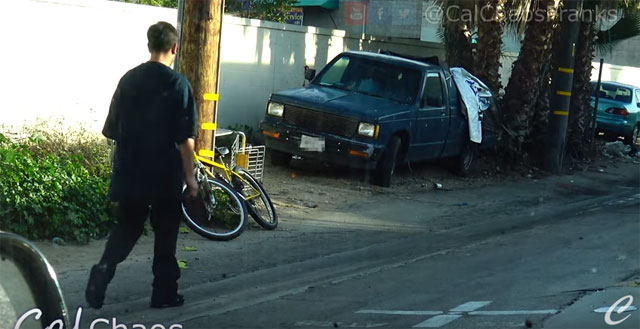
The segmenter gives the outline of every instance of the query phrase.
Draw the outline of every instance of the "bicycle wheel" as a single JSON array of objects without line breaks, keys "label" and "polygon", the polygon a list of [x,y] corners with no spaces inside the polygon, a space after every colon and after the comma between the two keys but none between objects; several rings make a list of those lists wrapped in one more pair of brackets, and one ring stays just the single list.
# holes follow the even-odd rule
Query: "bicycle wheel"
[{"label": "bicycle wheel", "polygon": [[276,228],[278,224],[278,218],[274,207],[264,187],[245,169],[236,167],[233,170],[245,180],[243,181],[234,176],[232,178],[232,183],[237,192],[247,199],[245,203],[247,207],[247,211],[256,222],[265,229],[272,230]]},{"label": "bicycle wheel", "polygon": [[[233,189],[227,184],[216,179],[207,178],[199,184],[199,190],[198,195],[195,199],[182,202],[182,208],[186,223],[193,231],[206,238],[219,241],[227,241],[235,238],[241,234],[244,230],[247,222],[246,207],[243,201]],[[186,191],[186,184],[182,191]]]}]

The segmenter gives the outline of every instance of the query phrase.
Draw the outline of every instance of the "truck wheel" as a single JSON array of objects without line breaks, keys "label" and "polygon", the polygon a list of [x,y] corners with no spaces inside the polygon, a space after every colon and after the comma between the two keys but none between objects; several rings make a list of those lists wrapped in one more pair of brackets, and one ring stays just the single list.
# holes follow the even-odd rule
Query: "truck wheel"
[{"label": "truck wheel", "polygon": [[383,155],[376,169],[375,176],[375,184],[384,187],[389,187],[391,182],[391,178],[394,174],[397,163],[397,158],[400,151],[401,145],[401,140],[398,136],[394,136],[389,143],[383,153]]},{"label": "truck wheel", "polygon": [[457,161],[456,169],[458,174],[462,176],[467,176],[471,170],[473,162],[476,156],[478,148],[478,144],[467,140],[460,155],[458,156]]},{"label": "truck wheel", "polygon": [[288,166],[291,161],[292,157],[291,154],[284,152],[276,150],[270,150],[270,156],[271,164],[275,165],[284,166]]}]

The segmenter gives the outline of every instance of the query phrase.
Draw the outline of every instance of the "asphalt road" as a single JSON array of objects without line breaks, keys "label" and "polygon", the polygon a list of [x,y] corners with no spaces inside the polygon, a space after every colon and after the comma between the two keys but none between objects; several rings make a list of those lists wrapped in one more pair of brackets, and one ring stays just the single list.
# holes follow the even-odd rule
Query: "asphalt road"
[{"label": "asphalt road", "polygon": [[[189,268],[182,271],[181,290],[187,300],[183,307],[161,310],[149,309],[151,237],[144,238],[129,259],[121,265],[108,291],[105,307],[99,311],[83,309],[80,328],[89,328],[94,318],[108,319],[110,328],[116,323],[123,329],[139,324],[158,329],[179,325],[183,328],[320,328],[324,327],[381,328],[433,327],[438,328],[569,328],[608,328],[604,313],[593,312],[597,308],[608,307],[621,297],[632,295],[634,307],[640,306],[640,179],[637,171],[625,174],[595,172],[553,178],[524,184],[520,181],[497,186],[443,193],[427,193],[410,196],[374,196],[368,201],[329,212],[300,213],[283,211],[281,225],[274,231],[251,229],[235,240],[226,243],[210,242],[193,234],[181,235],[180,246],[194,246],[197,252],[179,251],[178,258],[186,260]],[[63,257],[54,260],[73,319],[78,306],[84,306],[83,296],[89,265],[97,259],[102,249],[99,245],[82,253],[68,247],[84,264],[66,266]],[[631,315],[616,328],[640,328],[640,311],[627,311],[620,314],[614,312],[610,319],[618,320]],[[96,329],[108,327],[103,321]]]}]

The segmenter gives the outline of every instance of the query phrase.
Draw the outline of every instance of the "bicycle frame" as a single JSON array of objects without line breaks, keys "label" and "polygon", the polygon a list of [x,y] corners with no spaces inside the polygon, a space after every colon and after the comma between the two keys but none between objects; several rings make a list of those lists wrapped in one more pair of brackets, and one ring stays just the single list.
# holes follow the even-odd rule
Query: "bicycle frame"
[{"label": "bicycle frame", "polygon": [[231,185],[232,179],[234,177],[242,182],[247,186],[251,186],[252,192],[248,195],[244,195],[244,193],[237,193],[245,202],[257,197],[261,197],[261,192],[253,187],[249,182],[240,175],[231,169],[224,163],[221,160],[219,164],[219,162],[213,161],[198,155],[194,151],[194,159],[196,163],[200,163],[211,167],[213,170],[209,170],[206,166],[203,165],[202,168],[209,177],[214,178],[218,176],[225,181]]}]

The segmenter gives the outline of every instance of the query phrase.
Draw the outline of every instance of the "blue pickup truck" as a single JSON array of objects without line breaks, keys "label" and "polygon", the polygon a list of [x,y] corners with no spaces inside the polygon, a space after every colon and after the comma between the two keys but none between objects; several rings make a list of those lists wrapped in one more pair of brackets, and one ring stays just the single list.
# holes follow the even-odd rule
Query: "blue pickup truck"
[{"label": "blue pickup truck", "polygon": [[[396,167],[399,163],[430,160],[449,157],[457,159],[457,171],[463,174],[468,172],[479,144],[470,142],[467,121],[462,110],[463,104],[449,71],[438,65],[397,55],[388,55],[364,52],[343,52],[323,68],[316,77],[314,70],[309,70],[304,77],[311,81],[307,86],[273,93],[268,102],[265,116],[261,128],[273,164],[287,165],[293,155],[345,166],[374,170],[374,183],[385,187],[389,186]],[[488,125],[483,123],[483,135],[482,144],[490,146],[495,143],[497,135],[486,129]],[[493,105],[485,112],[496,111]]]}]

